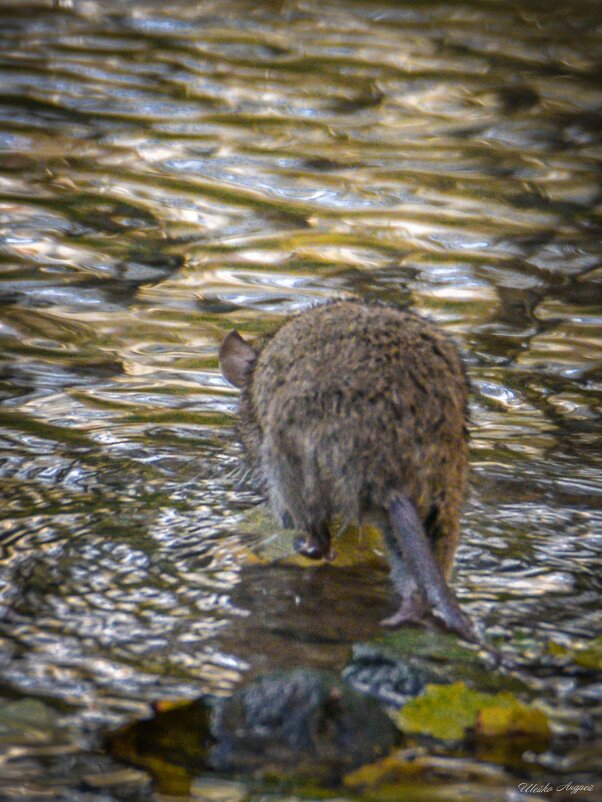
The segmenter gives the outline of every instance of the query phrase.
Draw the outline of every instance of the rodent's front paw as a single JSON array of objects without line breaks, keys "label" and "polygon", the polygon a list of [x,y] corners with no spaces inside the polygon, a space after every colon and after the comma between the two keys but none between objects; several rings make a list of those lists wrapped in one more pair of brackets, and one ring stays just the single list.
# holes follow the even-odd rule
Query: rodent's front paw
[{"label": "rodent's front paw", "polygon": [[315,560],[323,559],[327,561],[331,561],[335,558],[335,554],[330,546],[330,542],[323,542],[311,534],[306,537],[299,536],[295,541],[295,548],[298,553],[310,559]]}]

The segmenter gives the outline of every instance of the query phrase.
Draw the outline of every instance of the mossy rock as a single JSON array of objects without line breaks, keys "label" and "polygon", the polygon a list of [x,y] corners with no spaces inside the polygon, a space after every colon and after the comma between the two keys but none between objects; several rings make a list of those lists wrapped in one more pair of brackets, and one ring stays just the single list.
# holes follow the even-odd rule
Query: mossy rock
[{"label": "mossy rock", "polygon": [[[264,503],[245,513],[238,529],[242,536],[241,553],[243,560],[249,563],[271,563],[282,562],[286,564],[310,567],[315,567],[317,562],[298,553],[295,546],[296,539],[305,537],[305,533],[292,529],[285,529],[279,526]],[[364,564],[382,564],[386,559],[382,534],[378,528],[371,524],[365,524],[360,527],[342,527],[334,524],[331,531],[334,558],[328,563],[339,568]]]}]

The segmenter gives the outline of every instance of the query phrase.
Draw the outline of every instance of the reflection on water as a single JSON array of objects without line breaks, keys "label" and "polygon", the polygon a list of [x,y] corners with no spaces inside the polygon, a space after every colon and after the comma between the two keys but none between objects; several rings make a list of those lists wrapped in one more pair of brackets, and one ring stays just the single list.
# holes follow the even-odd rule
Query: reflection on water
[{"label": "reflection on water", "polygon": [[[597,171],[602,151],[599,0],[490,2],[405,2],[354,0],[117,2],[113,0],[42,0],[31,4],[0,2],[0,472],[3,501],[0,524],[1,688],[7,695],[32,694],[69,703],[66,719],[80,734],[143,713],[149,700],[227,691],[247,672],[301,661],[341,670],[353,641],[371,638],[392,602],[389,585],[363,573],[341,574],[241,568],[239,514],[256,500],[241,483],[232,419],[235,396],[218,375],[215,358],[220,337],[234,325],[254,337],[309,302],[354,293],[413,305],[442,323],[466,349],[473,386],[473,491],[467,507],[456,587],[465,607],[518,661],[532,661],[523,676],[576,733],[600,715],[599,686],[537,664],[548,638],[575,647],[599,631],[602,500],[600,492],[600,191]],[[314,613],[317,593],[330,600],[329,621]]]}]

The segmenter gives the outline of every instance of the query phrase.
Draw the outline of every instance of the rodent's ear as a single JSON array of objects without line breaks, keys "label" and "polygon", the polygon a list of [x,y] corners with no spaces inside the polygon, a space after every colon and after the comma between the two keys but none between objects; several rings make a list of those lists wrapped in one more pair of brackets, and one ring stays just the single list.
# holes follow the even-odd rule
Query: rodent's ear
[{"label": "rodent's ear", "polygon": [[219,352],[219,361],[221,369],[223,375],[229,382],[238,387],[243,387],[246,382],[247,377],[257,356],[256,350],[240,336],[236,330],[231,330],[224,338],[221,344]]}]

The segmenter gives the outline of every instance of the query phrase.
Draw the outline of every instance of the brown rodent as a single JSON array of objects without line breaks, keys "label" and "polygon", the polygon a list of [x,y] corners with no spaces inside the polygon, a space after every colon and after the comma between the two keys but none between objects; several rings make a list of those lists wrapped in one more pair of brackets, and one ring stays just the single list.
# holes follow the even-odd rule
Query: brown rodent
[{"label": "brown rodent", "polygon": [[392,626],[421,621],[430,612],[447,628],[470,640],[476,640],[475,630],[447,586],[460,533],[460,515],[468,474],[467,419],[468,383],[457,348],[437,326],[413,313],[388,305],[353,299],[334,301],[309,308],[285,322],[259,349],[252,348],[235,330],[226,335],[220,350],[220,364],[225,378],[242,389],[240,404],[240,434],[251,471],[283,525],[307,532],[307,538],[298,549],[307,556],[318,559],[330,556],[330,524],[335,520],[357,525],[373,517],[381,524],[390,555],[393,579],[401,598],[399,610],[382,624]]}]

